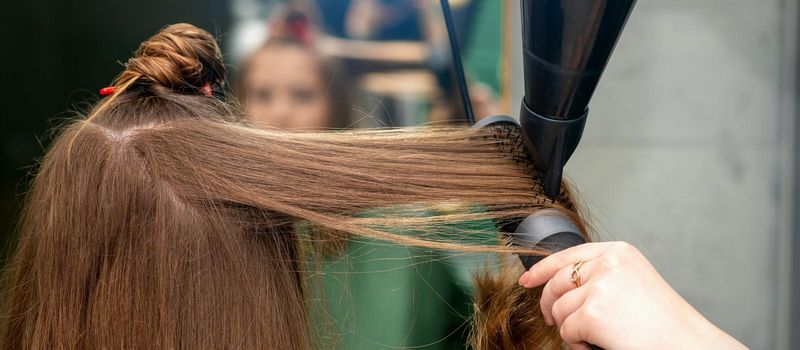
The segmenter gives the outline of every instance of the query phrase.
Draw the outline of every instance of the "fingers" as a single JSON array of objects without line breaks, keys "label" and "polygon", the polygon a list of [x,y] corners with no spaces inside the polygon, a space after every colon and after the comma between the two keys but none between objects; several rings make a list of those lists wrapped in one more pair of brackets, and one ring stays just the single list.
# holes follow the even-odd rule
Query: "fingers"
[{"label": "fingers", "polygon": [[[532,288],[545,284],[540,301],[543,317],[548,324],[560,326],[561,337],[571,349],[590,349],[587,343],[597,343],[610,336],[603,330],[605,323],[601,321],[605,315],[600,314],[596,303],[592,303],[595,297],[603,299],[602,291],[609,280],[619,276],[618,265],[630,266],[630,261],[636,262],[640,255],[634,247],[625,242],[604,242],[602,243],[589,243],[573,247],[553,254],[539,262],[521,277],[519,282],[523,287]],[[579,269],[581,287],[577,287],[570,279],[574,264],[579,261],[584,261]]]},{"label": "fingers", "polygon": [[560,328],[560,337],[572,348],[575,346],[586,345],[585,340],[590,338],[586,331],[588,328],[581,324],[586,322],[580,311],[571,313],[563,322]]},{"label": "fingers", "polygon": [[[547,309],[549,314],[545,318],[549,317],[552,321],[551,324],[554,324],[560,327],[569,316],[577,311],[584,303],[588,295],[588,288],[577,288],[566,293],[555,301],[550,308]],[[543,314],[545,309],[543,307]]]},{"label": "fingers", "polygon": [[[544,287],[540,301],[540,306],[545,319],[548,323],[553,324],[554,319],[551,313],[554,303],[567,293],[576,289],[576,285],[570,280],[573,270],[573,263],[558,271],[555,275]],[[578,269],[581,283],[585,284],[589,281],[593,265],[591,261],[587,261]],[[556,324],[561,324],[557,320]]]},{"label": "fingers", "polygon": [[561,269],[578,261],[587,261],[595,258],[601,255],[609,246],[608,242],[600,243],[588,243],[569,248],[551,255],[537,263],[527,272],[520,277],[519,284],[527,288],[532,288],[543,284],[549,280]]}]

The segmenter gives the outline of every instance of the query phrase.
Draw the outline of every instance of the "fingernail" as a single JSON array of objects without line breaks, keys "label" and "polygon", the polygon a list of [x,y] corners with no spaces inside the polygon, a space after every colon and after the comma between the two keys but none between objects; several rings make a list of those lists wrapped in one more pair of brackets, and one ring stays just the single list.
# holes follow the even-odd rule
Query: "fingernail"
[{"label": "fingernail", "polygon": [[524,273],[523,273],[518,282],[520,286],[525,286],[529,278],[529,272],[527,271]]},{"label": "fingernail", "polygon": [[547,325],[549,326],[553,326],[554,322],[549,318],[545,316],[544,318]]}]

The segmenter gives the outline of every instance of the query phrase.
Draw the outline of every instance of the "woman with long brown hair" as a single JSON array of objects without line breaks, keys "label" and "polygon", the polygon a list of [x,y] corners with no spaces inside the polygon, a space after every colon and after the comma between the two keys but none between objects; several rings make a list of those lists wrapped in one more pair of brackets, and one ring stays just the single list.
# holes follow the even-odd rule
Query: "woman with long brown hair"
[{"label": "woman with long brown hair", "polygon": [[[6,339],[7,348],[47,347],[110,348],[143,347],[219,348],[237,345],[247,348],[307,348],[311,342],[306,327],[303,256],[337,232],[439,249],[493,252],[506,249],[492,245],[464,245],[462,238],[439,234],[436,222],[456,222],[521,217],[547,204],[527,170],[497,150],[497,142],[463,129],[388,130],[335,133],[297,133],[257,130],[240,123],[227,105],[203,93],[203,88],[219,89],[225,78],[220,52],[210,34],[189,25],[172,25],[142,44],[116,82],[114,94],[101,101],[89,115],[66,126],[45,156],[31,190],[24,215],[19,250],[13,264]],[[409,207],[392,214],[391,208],[404,204],[433,205],[446,202],[477,203],[492,209],[476,213],[456,210],[420,220]],[[381,218],[360,218],[359,211],[387,207]],[[319,229],[295,232],[294,224],[303,220]],[[396,235],[390,228],[418,229],[418,235]]]},{"label": "woman with long brown hair", "polygon": [[[66,124],[41,162],[23,212],[18,248],[8,269],[3,348],[190,348],[304,349],[326,345],[307,310],[314,297],[314,267],[334,241],[367,238],[414,246],[463,252],[518,253],[519,249],[496,244],[498,232],[465,228],[453,233],[449,225],[488,220],[499,222],[518,219],[545,208],[553,208],[570,217],[586,230],[567,191],[555,201],[546,198],[523,158],[515,133],[496,135],[491,130],[473,131],[461,128],[429,128],[328,133],[295,133],[251,128],[236,117],[236,110],[212,96],[225,80],[225,70],[213,36],[189,24],[170,25],[142,44],[114,84],[112,94],[99,102],[87,116]],[[591,322],[563,321],[581,325],[558,329],[546,324],[563,320],[564,313],[539,312],[538,302],[551,302],[555,296],[589,288],[543,288],[526,289],[547,282],[571,254],[581,254],[586,261],[585,286],[603,280],[598,255],[631,256],[631,251],[602,245],[605,253],[589,254],[595,246],[589,245],[550,256],[517,282],[521,268],[516,261],[506,259],[502,270],[491,269],[479,278],[473,339],[476,348],[562,348],[562,335],[575,347],[587,340],[604,346],[619,344],[604,335],[579,336]],[[380,210],[380,217],[358,215],[367,210]],[[427,210],[446,203],[449,210]]]}]

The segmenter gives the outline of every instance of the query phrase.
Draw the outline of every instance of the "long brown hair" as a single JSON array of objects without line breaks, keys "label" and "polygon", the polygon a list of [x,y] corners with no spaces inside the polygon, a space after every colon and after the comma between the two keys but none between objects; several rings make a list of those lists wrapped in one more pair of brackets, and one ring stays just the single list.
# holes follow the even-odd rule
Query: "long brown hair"
[{"label": "long brown hair", "polygon": [[[257,130],[239,120],[230,105],[199,93],[207,82],[216,88],[226,79],[219,50],[211,34],[186,23],[167,27],[142,44],[115,83],[116,93],[97,104],[90,114],[67,125],[53,143],[41,163],[26,202],[17,251],[9,267],[3,348],[252,348],[307,349],[315,344],[306,312],[308,290],[306,257],[332,237],[371,237],[400,244],[467,252],[515,253],[523,250],[496,243],[497,233],[468,229],[475,220],[513,221],[546,207],[557,208],[583,225],[566,190],[555,202],[545,197],[522,153],[517,132],[470,131],[464,128],[426,128],[293,134],[279,130]],[[506,271],[483,274],[478,280],[474,345],[478,348],[560,348],[557,330],[545,325],[538,311],[538,290],[528,291],[515,285],[520,265],[511,259]],[[448,203],[450,209],[420,216],[415,210]],[[363,217],[358,213],[381,207],[380,217]],[[320,229],[295,230],[299,221]],[[399,234],[396,228],[410,228],[414,234]],[[454,235],[452,224],[466,224]]]}]

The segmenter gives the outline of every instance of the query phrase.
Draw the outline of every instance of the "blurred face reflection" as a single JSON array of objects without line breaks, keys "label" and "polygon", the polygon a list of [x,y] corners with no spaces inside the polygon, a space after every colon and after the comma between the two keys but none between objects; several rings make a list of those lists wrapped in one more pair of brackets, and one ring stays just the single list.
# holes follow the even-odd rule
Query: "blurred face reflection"
[{"label": "blurred face reflection", "polygon": [[301,47],[285,45],[273,45],[265,48],[254,54],[249,63],[246,75],[242,77],[246,94],[244,109],[249,119],[256,127],[277,127],[289,129],[308,130],[324,128],[329,125],[329,104],[326,97],[326,85],[323,81],[320,64],[315,55]]}]

